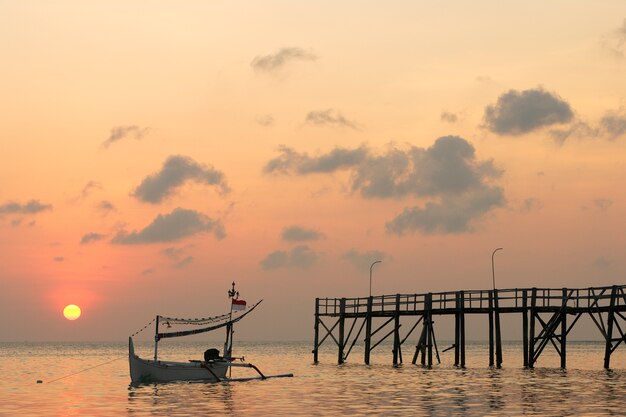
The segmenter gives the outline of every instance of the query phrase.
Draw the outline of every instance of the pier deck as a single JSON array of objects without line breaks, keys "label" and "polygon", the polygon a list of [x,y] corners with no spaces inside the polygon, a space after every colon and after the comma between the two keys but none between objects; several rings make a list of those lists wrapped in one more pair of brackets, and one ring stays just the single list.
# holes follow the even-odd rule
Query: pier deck
[{"label": "pier deck", "polygon": [[[615,285],[608,287],[571,288],[536,288],[453,291],[417,294],[401,294],[351,298],[316,298],[315,311],[314,362],[318,362],[318,348],[330,337],[338,347],[338,364],[344,363],[365,328],[364,363],[369,364],[371,351],[388,337],[393,336],[393,365],[402,364],[402,346],[413,332],[421,323],[421,330],[412,363],[416,363],[420,355],[422,365],[433,366],[433,351],[439,359],[433,325],[432,316],[454,315],[455,321],[454,347],[455,351],[455,366],[465,367],[465,315],[470,314],[486,315],[489,323],[489,366],[501,367],[502,361],[500,314],[522,314],[523,366],[532,368],[549,342],[561,357],[561,368],[566,368],[567,336],[582,315],[588,314],[605,340],[604,368],[610,368],[610,356],[622,342],[626,342],[626,285]],[[400,333],[401,320],[412,320],[416,320],[403,337]],[[372,330],[373,318],[387,318],[385,322],[376,329]],[[386,328],[387,332],[374,343],[374,336]],[[346,335],[346,321],[351,321],[350,329]],[[334,325],[328,326],[324,321],[334,320]],[[358,327],[351,343],[350,338]],[[324,334],[320,340],[320,329]]]}]

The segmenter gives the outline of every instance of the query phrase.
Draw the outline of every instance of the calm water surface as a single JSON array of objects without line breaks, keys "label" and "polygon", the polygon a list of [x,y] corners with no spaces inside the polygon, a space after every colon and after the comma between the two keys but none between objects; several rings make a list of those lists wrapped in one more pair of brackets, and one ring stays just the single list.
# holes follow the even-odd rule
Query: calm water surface
[{"label": "calm water surface", "polygon": [[[216,414],[237,416],[276,415],[335,416],[340,415],[439,416],[455,415],[498,416],[531,415],[624,415],[626,395],[626,348],[621,345],[612,357],[613,371],[602,370],[604,344],[588,342],[568,343],[568,370],[560,370],[558,356],[546,347],[535,370],[522,369],[521,344],[513,342],[504,344],[504,369],[488,369],[488,349],[485,343],[470,344],[467,349],[467,369],[455,369],[453,350],[442,354],[442,364],[430,370],[409,364],[413,352],[404,351],[406,365],[397,369],[391,366],[391,346],[380,345],[373,353],[373,366],[362,365],[363,352],[355,347],[346,365],[336,366],[336,351],[329,344],[321,353],[319,365],[312,365],[311,343],[241,343],[237,344],[237,353],[256,365],[266,374],[294,373],[296,377],[257,381],[222,383],[175,383],[129,387],[127,343],[0,343],[0,416],[183,416]],[[164,359],[180,360],[199,359],[208,344],[193,342],[165,343],[160,348]],[[139,356],[151,357],[151,344],[139,342],[136,347]],[[111,360],[115,361],[54,382],[49,381]],[[233,376],[253,376],[242,370],[235,370]],[[39,378],[44,384],[35,384]]]}]

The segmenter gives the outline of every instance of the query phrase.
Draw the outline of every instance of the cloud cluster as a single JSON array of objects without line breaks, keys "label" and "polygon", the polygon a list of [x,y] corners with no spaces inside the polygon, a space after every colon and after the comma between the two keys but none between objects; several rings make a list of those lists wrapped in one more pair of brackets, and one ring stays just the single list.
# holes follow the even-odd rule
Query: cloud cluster
[{"label": "cloud cluster", "polygon": [[323,234],[317,231],[312,229],[308,229],[298,226],[290,226],[285,228],[284,228],[281,234],[281,238],[285,241],[293,242],[310,241],[318,240],[323,238],[325,236]]},{"label": "cloud cluster", "polygon": [[222,194],[229,192],[229,188],[226,182],[224,174],[211,166],[207,166],[195,162],[192,158],[180,155],[172,155],[166,159],[160,171],[146,177],[134,191],[133,195],[141,201],[154,204],[159,203],[171,195],[177,187],[181,186],[187,181],[193,181],[204,184],[216,186]]},{"label": "cloud cluster", "polygon": [[110,132],[109,136],[101,145],[106,149],[112,144],[126,138],[133,138],[138,140],[143,138],[149,131],[149,128],[143,128],[136,125],[128,125],[124,126],[117,126],[112,128]]},{"label": "cloud cluster", "polygon": [[107,236],[99,233],[92,232],[86,234],[81,238],[80,243],[82,245],[88,244],[88,243],[100,241],[106,237]]},{"label": "cloud cluster", "polygon": [[307,245],[299,245],[288,251],[276,251],[269,254],[266,258],[261,261],[261,265],[263,269],[268,270],[282,268],[293,268],[308,269],[318,260],[319,256],[316,252],[312,251]]},{"label": "cloud cluster", "polygon": [[277,173],[289,175],[306,175],[316,173],[331,173],[341,169],[351,171],[351,191],[360,193],[364,198],[398,198],[413,197],[431,200],[425,206],[408,208],[394,219],[387,223],[386,228],[389,233],[402,234],[408,231],[455,233],[470,231],[472,221],[481,217],[491,210],[505,204],[503,189],[491,183],[503,174],[491,160],[480,161],[476,159],[474,147],[465,139],[455,136],[439,137],[431,147],[425,148],[411,146],[406,150],[390,145],[384,154],[375,155],[364,146],[354,149],[336,148],[328,153],[313,157],[286,147],[279,148],[281,155],[267,163],[264,169],[265,173]]},{"label": "cloud cluster", "polygon": [[453,234],[473,231],[472,221],[483,216],[493,209],[504,205],[505,201],[503,190],[498,187],[485,187],[477,191],[454,198],[445,198],[440,202],[428,202],[422,207],[415,207],[407,208],[401,213],[385,225],[387,232],[400,235],[410,232],[420,231],[425,234],[432,234],[436,233]]},{"label": "cloud cluster", "polygon": [[619,137],[626,135],[626,112],[623,108],[618,111],[610,111],[605,114],[601,119],[599,123],[600,128],[607,136],[611,140],[617,139]]},{"label": "cloud cluster", "polygon": [[304,175],[318,173],[331,173],[337,170],[351,168],[363,162],[368,155],[368,151],[366,147],[362,146],[356,149],[336,148],[327,154],[315,157],[312,157],[305,153],[300,153],[291,148],[283,145],[278,148],[281,154],[267,163],[262,171],[267,174],[275,173],[282,174],[291,174]]},{"label": "cloud cluster", "polygon": [[159,243],[178,241],[178,240],[201,233],[211,232],[219,241],[226,236],[221,221],[212,219],[203,214],[193,210],[177,208],[170,213],[165,215],[159,215],[147,226],[143,230],[128,232],[124,230],[118,232],[110,243],[126,245]]},{"label": "cloud cluster", "polygon": [[185,254],[188,248],[192,247],[192,245],[188,245],[182,248],[169,247],[162,250],[161,253],[169,258],[174,261],[173,268],[178,269],[182,269],[193,263],[195,257]]},{"label": "cloud cluster", "polygon": [[333,109],[326,109],[328,110],[316,111],[312,111],[307,114],[305,119],[305,123],[318,126],[324,126],[345,127],[353,129],[358,131],[358,125],[354,122],[348,119],[341,113]]},{"label": "cloud cluster", "polygon": [[521,135],[543,127],[570,122],[574,116],[571,106],[557,95],[540,88],[519,91],[510,90],[499,97],[496,103],[485,108],[484,117],[485,127],[496,134],[509,135]]},{"label": "cloud cluster", "polygon": [[52,205],[48,204],[43,204],[38,200],[33,199],[24,204],[10,201],[0,205],[0,214],[36,214],[48,210],[52,210]]},{"label": "cloud cluster", "polygon": [[624,19],[620,27],[610,32],[602,41],[603,46],[608,50],[610,54],[619,59],[626,58],[626,19]]},{"label": "cloud cluster", "polygon": [[440,116],[440,119],[445,122],[450,123],[452,124],[457,122],[458,120],[458,116],[454,113],[449,112],[447,111],[443,111]]},{"label": "cloud cluster", "polygon": [[276,53],[267,55],[256,56],[252,61],[250,65],[255,71],[262,72],[274,72],[279,70],[284,67],[289,63],[295,61],[314,61],[318,58],[312,51],[297,47],[287,47],[279,49]]},{"label": "cloud cluster", "polygon": [[356,268],[360,271],[366,271],[371,267],[372,263],[379,260],[382,261],[389,259],[389,256],[383,252],[375,250],[365,252],[361,252],[355,249],[351,249],[342,255],[342,259],[343,259],[349,262]]},{"label": "cloud cluster", "polygon": [[116,209],[114,205],[110,202],[105,200],[102,200],[97,204],[96,209],[102,213],[104,215],[106,215],[111,212],[116,211]]}]

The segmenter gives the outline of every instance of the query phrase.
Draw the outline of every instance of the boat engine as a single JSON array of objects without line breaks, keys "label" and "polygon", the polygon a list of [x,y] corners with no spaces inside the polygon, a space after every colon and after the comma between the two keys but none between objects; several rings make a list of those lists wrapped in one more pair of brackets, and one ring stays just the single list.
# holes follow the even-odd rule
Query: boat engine
[{"label": "boat engine", "polygon": [[204,360],[208,362],[212,360],[221,359],[219,349],[213,348],[208,348],[204,353]]}]

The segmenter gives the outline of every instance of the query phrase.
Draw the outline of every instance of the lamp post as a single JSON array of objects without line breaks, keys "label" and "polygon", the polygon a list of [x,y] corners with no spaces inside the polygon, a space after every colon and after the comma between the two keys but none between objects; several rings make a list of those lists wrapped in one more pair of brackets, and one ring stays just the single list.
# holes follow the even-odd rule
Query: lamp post
[{"label": "lamp post", "polygon": [[493,287],[494,291],[496,289],[495,278],[494,258],[495,253],[498,251],[504,249],[502,248],[498,248],[494,250],[492,254],[492,273]]},{"label": "lamp post", "polygon": [[370,277],[369,295],[371,298],[372,294],[372,269],[375,264],[383,262],[380,260],[376,260],[378,261],[373,262],[370,267],[370,273],[369,277]]}]

